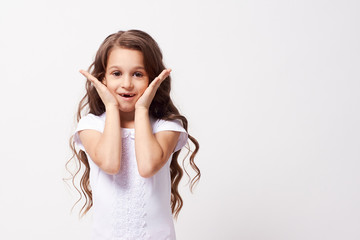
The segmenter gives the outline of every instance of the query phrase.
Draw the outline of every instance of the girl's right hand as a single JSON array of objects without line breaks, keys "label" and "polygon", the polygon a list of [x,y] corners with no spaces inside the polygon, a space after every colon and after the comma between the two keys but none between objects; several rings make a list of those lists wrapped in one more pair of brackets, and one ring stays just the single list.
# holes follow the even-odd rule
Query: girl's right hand
[{"label": "girl's right hand", "polygon": [[105,106],[105,107],[114,106],[118,108],[118,102],[115,97],[109,90],[105,85],[96,78],[86,71],[84,70],[80,70],[80,73],[86,77],[93,85],[97,91]]}]

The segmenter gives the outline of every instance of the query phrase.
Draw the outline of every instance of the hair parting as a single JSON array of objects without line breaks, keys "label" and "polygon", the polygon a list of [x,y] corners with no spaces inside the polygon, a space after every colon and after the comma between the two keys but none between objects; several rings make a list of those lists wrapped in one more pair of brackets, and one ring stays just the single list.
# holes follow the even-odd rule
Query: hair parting
[{"label": "hair parting", "polygon": [[[88,70],[92,75],[101,81],[104,78],[109,54],[114,47],[119,47],[141,51],[144,57],[144,63],[145,69],[149,77],[150,82],[158,76],[165,67],[163,63],[161,50],[156,42],[151,36],[144,32],[139,30],[131,30],[127,31],[122,31],[109,35],[100,46],[96,54],[94,61],[90,66]],[[183,206],[183,201],[178,190],[178,186],[183,176],[183,168],[189,179],[191,193],[195,185],[200,179],[201,175],[200,170],[194,160],[199,148],[199,143],[194,137],[188,134],[188,137],[195,147],[194,151],[191,150],[188,142],[188,151],[182,162],[182,168],[177,161],[181,150],[175,152],[172,156],[170,167],[171,183],[171,207],[174,218],[177,219],[179,213]],[[80,196],[73,207],[84,197],[85,202],[80,211],[79,215],[82,217],[90,210],[93,204],[92,193],[89,180],[90,168],[88,160],[85,151],[75,149],[74,136],[72,136],[69,143],[73,154],[66,164],[66,168],[72,176],[66,180],[70,179]],[[149,110],[150,115],[155,119],[172,120],[180,120],[184,129],[188,132],[188,123],[187,118],[180,114],[170,98],[171,82],[170,75],[159,87],[151,104]],[[81,118],[85,110],[90,113],[99,116],[105,112],[105,107],[95,88],[91,84],[89,80],[85,82],[86,93],[79,103],[76,118],[78,123]],[[185,161],[190,153],[189,164],[196,174],[192,179],[184,165]],[[80,174],[82,166],[85,168],[81,176],[80,183],[80,191],[75,183],[75,177]],[[77,168],[74,173],[67,167],[74,158],[77,163]]]}]

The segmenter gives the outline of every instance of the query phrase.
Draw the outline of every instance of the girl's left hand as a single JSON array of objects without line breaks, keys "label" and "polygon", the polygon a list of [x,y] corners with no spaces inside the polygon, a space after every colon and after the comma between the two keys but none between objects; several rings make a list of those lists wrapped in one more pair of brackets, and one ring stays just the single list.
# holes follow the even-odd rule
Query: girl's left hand
[{"label": "girl's left hand", "polygon": [[135,105],[135,109],[146,108],[144,109],[149,109],[151,103],[155,95],[157,90],[162,82],[170,75],[171,69],[164,69],[160,74],[159,76],[155,78],[147,88],[142,95],[138,100]]}]

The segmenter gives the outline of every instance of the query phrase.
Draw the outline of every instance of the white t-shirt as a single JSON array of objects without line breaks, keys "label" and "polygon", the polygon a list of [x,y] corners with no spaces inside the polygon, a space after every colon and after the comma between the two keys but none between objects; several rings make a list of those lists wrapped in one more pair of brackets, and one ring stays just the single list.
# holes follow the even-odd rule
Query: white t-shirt
[{"label": "white t-shirt", "polygon": [[[89,161],[90,169],[90,184],[93,196],[93,239],[100,240],[107,239],[116,240],[114,239],[140,240],[145,239],[164,240],[162,239],[172,240],[176,239],[170,203],[171,199],[171,189],[170,166],[172,155],[166,163],[156,174],[149,178],[144,178],[139,175],[135,155],[134,135],[135,129],[121,128],[122,144],[122,159],[121,168],[118,174],[114,175],[107,174],[103,171],[91,160],[90,156],[86,153]],[[105,124],[106,113],[99,116],[89,114],[81,118],[76,129],[74,140],[78,148],[85,151],[78,134],[80,130],[91,129],[103,132]],[[180,150],[187,142],[188,136],[185,130],[179,121],[168,121],[151,119],[153,133],[170,130],[180,132],[180,136],[174,152]]]}]

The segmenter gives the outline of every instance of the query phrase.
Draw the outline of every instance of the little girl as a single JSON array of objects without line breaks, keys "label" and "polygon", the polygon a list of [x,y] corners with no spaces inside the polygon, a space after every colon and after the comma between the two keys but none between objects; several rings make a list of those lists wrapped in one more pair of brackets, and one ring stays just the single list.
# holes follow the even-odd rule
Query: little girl
[{"label": "little girl", "polygon": [[[105,39],[98,50],[94,61],[88,71],[79,70],[87,78],[86,87],[87,92],[80,102],[77,115],[78,125],[75,133],[71,140],[71,147],[76,157],[81,163],[78,170],[73,177],[73,181],[82,164],[86,167],[80,182],[81,189],[86,201],[80,212],[84,215],[93,207],[93,239],[156,239],[175,239],[173,215],[176,219],[184,203],[178,191],[178,185],[184,172],[177,161],[180,152],[189,138],[196,147],[190,157],[190,164],[197,174],[191,181],[190,191],[200,177],[200,171],[194,162],[194,158],[199,148],[198,141],[187,133],[187,119],[179,114],[170,97],[170,69],[165,69],[162,59],[162,54],[157,43],[147,33],[137,30],[130,30],[113,33]],[[87,107],[89,113],[82,117],[81,112]]]}]

